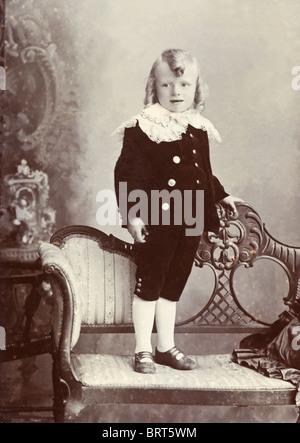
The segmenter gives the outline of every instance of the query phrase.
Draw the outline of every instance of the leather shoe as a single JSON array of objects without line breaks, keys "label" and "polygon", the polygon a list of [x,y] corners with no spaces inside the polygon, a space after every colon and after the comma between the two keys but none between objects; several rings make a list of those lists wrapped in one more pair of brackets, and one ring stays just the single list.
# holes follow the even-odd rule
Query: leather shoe
[{"label": "leather shoe", "polygon": [[[152,353],[148,351],[142,351],[140,352],[135,354],[135,363],[134,368],[135,372],[146,374],[153,374],[156,372],[154,363]],[[142,361],[142,360],[146,360],[147,361]]]},{"label": "leather shoe", "polygon": [[183,354],[175,345],[173,348],[166,352],[160,352],[156,347],[155,359],[156,363],[163,365],[169,366],[175,369],[182,370],[192,370],[198,368],[198,364],[194,361],[188,357]]}]

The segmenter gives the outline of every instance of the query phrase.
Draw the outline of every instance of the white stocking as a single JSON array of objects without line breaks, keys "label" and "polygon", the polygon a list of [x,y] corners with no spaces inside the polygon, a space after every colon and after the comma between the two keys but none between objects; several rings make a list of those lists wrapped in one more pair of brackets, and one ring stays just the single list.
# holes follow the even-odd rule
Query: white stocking
[{"label": "white stocking", "polygon": [[133,304],[133,321],[135,333],[136,346],[135,351],[137,353],[143,351],[147,351],[152,352],[151,338],[153,327],[154,322],[155,310],[156,301],[146,301],[134,295]]},{"label": "white stocking", "polygon": [[177,303],[163,298],[159,298],[156,304],[155,320],[157,332],[157,336],[158,340],[157,347],[158,351],[165,352],[169,350],[175,346],[174,339],[174,330],[176,315],[176,311]]}]

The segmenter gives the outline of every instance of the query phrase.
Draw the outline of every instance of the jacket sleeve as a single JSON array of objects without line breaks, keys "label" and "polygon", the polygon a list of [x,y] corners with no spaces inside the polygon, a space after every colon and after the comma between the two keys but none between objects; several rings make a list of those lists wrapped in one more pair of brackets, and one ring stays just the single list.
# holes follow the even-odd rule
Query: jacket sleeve
[{"label": "jacket sleeve", "polygon": [[224,188],[216,176],[212,175],[213,184],[215,196],[215,202],[217,202],[221,200],[229,195],[225,190]]},{"label": "jacket sleeve", "polygon": [[207,137],[208,157],[208,168],[210,176],[210,179],[212,186],[214,194],[215,203],[216,203],[229,195],[225,190],[223,186],[217,177],[213,175],[212,170],[210,158],[210,153],[208,137]]},{"label": "jacket sleeve", "polygon": [[127,222],[128,212],[132,206],[134,206],[136,202],[128,202],[128,197],[131,191],[138,190],[146,190],[146,184],[149,183],[149,163],[147,160],[146,147],[139,134],[138,126],[130,128],[126,128],[124,134],[123,145],[121,153],[116,163],[114,173],[115,191],[118,205],[122,221],[122,226],[126,228]]}]

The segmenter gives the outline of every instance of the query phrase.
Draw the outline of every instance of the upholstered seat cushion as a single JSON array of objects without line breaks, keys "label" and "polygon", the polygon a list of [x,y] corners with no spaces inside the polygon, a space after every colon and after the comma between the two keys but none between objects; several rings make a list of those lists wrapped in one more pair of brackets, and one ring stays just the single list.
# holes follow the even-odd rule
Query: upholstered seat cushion
[{"label": "upholstered seat cushion", "polygon": [[[156,374],[138,374],[133,370],[134,356],[123,356],[88,354],[73,355],[73,364],[78,377],[86,388],[103,388],[103,392],[110,389],[115,390],[142,388],[149,390],[186,390],[190,390],[191,395],[198,391],[229,392],[243,395],[245,391],[258,393],[256,391],[267,392],[270,397],[270,390],[275,395],[283,392],[287,395],[285,400],[281,400],[283,404],[294,395],[295,388],[290,382],[266,377],[248,368],[239,365],[231,361],[231,355],[210,355],[192,356],[199,363],[199,369],[191,371],[180,371],[164,366],[156,364]],[[226,399],[220,403],[226,404]]]}]

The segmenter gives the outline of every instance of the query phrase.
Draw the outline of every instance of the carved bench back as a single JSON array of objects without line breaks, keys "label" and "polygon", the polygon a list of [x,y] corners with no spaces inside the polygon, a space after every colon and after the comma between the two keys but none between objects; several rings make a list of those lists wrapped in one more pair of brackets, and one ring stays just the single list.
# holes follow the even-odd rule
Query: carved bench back
[{"label": "carved bench back", "polygon": [[[234,288],[233,277],[236,270],[240,267],[252,267],[258,259],[265,258],[277,263],[284,270],[289,287],[288,293],[284,301],[291,310],[298,309],[300,297],[299,279],[300,269],[300,248],[291,247],[277,241],[267,232],[257,212],[248,205],[238,205],[239,214],[237,219],[231,218],[220,205],[218,208],[221,221],[221,227],[218,234],[204,232],[194,261],[197,267],[209,266],[214,273],[215,283],[212,293],[208,301],[199,312],[195,312],[191,317],[177,324],[177,330],[204,332],[208,330],[216,332],[227,331],[245,332],[269,326],[258,318],[254,318],[240,303]],[[60,247],[73,268],[81,287],[82,323],[83,329],[89,332],[100,326],[109,331],[115,329],[132,330],[132,319],[131,308],[135,279],[134,247],[112,235],[108,236],[97,229],[81,226],[72,226],[58,231],[50,241]]]},{"label": "carved bench back", "polygon": [[[253,268],[258,261],[264,259],[275,264],[285,272],[279,273],[288,285],[287,294],[282,294],[283,301],[290,311],[299,311],[300,291],[299,277],[300,273],[300,248],[286,245],[278,241],[269,234],[257,212],[250,205],[242,204],[238,206],[238,215],[236,219],[229,215],[222,206],[218,204],[218,210],[221,221],[221,227],[218,234],[210,233],[203,233],[195,259],[195,265],[200,267],[208,266],[212,269],[215,280],[215,287],[210,299],[200,312],[191,319],[181,323],[186,325],[190,323],[203,327],[208,326],[225,327],[228,331],[231,327],[245,332],[255,327],[269,326],[261,319],[262,315],[254,316],[247,311],[247,307],[241,304],[241,297],[235,290],[234,277],[240,268]],[[278,296],[278,290],[268,302],[273,305],[276,301],[274,297]],[[268,306],[263,307],[267,310]]]}]

